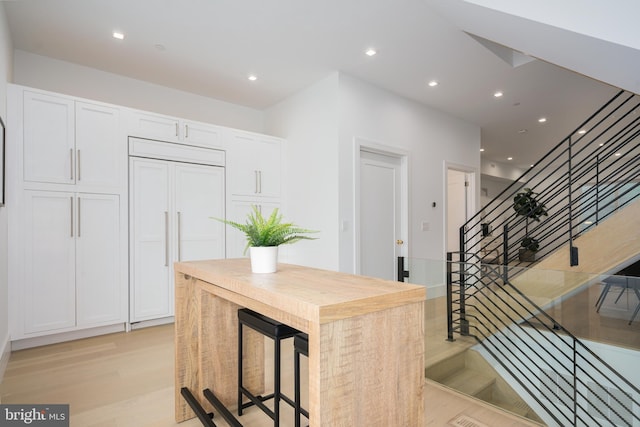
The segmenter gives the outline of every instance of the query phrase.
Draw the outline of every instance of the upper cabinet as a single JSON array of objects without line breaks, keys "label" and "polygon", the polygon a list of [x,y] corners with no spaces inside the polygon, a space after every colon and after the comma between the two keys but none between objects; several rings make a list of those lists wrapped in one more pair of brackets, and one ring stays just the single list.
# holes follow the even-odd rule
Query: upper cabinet
[{"label": "upper cabinet", "polygon": [[168,116],[139,111],[130,110],[128,113],[128,119],[127,132],[129,136],[135,136],[143,138],[154,139],[158,140],[219,149],[224,147],[224,141],[223,128],[213,125],[180,119]]},{"label": "upper cabinet", "polygon": [[124,145],[119,139],[119,110],[113,107],[76,101],[65,97],[25,91],[24,96],[23,139],[24,143],[23,176],[25,182],[78,185],[85,189],[96,191],[117,190],[123,181],[123,153]]},{"label": "upper cabinet", "polygon": [[229,183],[231,196],[248,196],[253,199],[260,198],[279,198],[281,194],[282,142],[280,139],[263,135],[239,131],[232,131],[229,138],[228,155]]}]

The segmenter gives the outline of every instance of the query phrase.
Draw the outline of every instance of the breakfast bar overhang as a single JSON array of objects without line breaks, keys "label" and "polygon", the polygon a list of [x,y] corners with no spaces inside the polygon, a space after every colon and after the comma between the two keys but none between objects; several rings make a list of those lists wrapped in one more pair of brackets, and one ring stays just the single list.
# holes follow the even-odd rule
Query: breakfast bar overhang
[{"label": "breakfast bar overhang", "polygon": [[[234,408],[237,400],[237,309],[245,307],[309,334],[309,398],[310,426],[421,426],[424,421],[424,316],[426,289],[421,286],[287,264],[279,264],[277,273],[252,274],[248,259],[225,259],[175,263],[175,418],[178,423],[196,416],[181,395],[181,390],[186,387],[206,410],[213,409],[202,393],[209,388],[226,407]],[[245,380],[260,388],[264,383],[264,340],[254,337],[246,348]]]}]

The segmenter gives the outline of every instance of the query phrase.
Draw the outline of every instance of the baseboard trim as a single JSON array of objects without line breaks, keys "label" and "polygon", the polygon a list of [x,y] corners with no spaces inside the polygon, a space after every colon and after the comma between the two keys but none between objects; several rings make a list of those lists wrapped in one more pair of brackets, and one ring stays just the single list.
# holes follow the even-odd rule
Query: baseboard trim
[{"label": "baseboard trim", "polygon": [[163,325],[167,324],[174,323],[174,317],[174,316],[157,319],[142,321],[133,323],[132,322],[130,326],[132,330],[149,327]]},{"label": "baseboard trim", "polygon": [[11,342],[11,350],[13,351],[46,345],[86,338],[113,333],[126,331],[125,330],[126,323],[119,323],[119,324],[68,332],[23,339],[17,340]]}]

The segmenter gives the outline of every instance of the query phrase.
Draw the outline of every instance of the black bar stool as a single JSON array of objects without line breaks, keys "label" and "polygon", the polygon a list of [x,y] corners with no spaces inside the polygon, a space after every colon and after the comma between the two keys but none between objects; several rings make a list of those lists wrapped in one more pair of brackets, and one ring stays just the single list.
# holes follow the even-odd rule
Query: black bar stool
[{"label": "black bar stool", "polygon": [[[253,405],[257,406],[274,420],[274,427],[279,427],[280,411],[280,399],[284,400],[288,403],[292,403],[290,399],[281,393],[281,369],[280,365],[281,357],[281,340],[294,337],[299,331],[289,326],[268,317],[247,309],[240,309],[238,312],[239,326],[238,357],[238,415],[241,416],[244,409]],[[243,386],[243,324],[266,336],[274,340],[274,393],[264,396],[256,396]],[[274,407],[273,411],[262,402],[273,398]],[[241,402],[245,395],[250,401],[246,403]]]},{"label": "black bar stool", "polygon": [[302,413],[308,420],[309,416],[309,412],[301,407],[300,386],[301,379],[300,376],[300,356],[301,354],[308,357],[308,335],[304,333],[299,333],[294,336],[294,374],[295,390],[294,394],[295,422],[295,427],[300,427],[300,416]]}]

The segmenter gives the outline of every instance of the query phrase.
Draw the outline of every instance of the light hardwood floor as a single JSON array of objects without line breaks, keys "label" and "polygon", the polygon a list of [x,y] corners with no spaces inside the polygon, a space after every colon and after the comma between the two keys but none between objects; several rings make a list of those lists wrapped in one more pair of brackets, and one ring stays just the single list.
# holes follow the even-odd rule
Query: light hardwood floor
[{"label": "light hardwood floor", "polygon": [[[152,426],[179,426],[188,427],[201,425],[195,419],[176,425],[173,416],[174,405],[173,374],[174,359],[173,348],[173,325],[166,325],[149,328],[18,351],[12,354],[0,389],[0,402],[29,404],[70,403],[71,426],[78,427],[109,426],[143,427]],[[469,416],[481,425],[496,427],[513,427],[535,425],[476,401],[453,392],[428,381],[425,390],[425,415],[424,426],[449,426],[452,419],[460,415]],[[433,328],[428,339],[433,351],[447,351],[452,345],[444,340],[445,335],[435,331],[441,327],[434,318],[440,318],[441,302],[429,302],[428,309]],[[257,409],[251,408],[240,419],[247,426],[269,426],[273,423]],[[292,390],[292,349],[285,349],[283,363],[285,392]],[[293,426],[293,412],[283,403],[283,426]],[[227,426],[220,419],[218,426]]]}]

